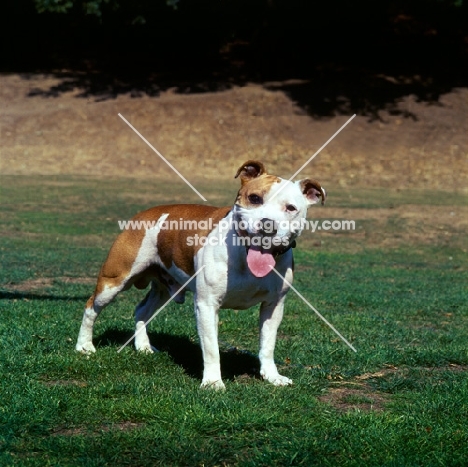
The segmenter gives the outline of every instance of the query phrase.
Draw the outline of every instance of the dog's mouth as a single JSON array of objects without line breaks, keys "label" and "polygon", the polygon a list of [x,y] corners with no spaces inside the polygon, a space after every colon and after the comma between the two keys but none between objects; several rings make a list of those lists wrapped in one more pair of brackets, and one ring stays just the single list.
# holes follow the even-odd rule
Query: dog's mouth
[{"label": "dog's mouth", "polygon": [[279,239],[278,237],[275,245],[272,241],[272,237],[266,236],[251,236],[245,231],[240,230],[238,234],[243,237],[248,239],[248,245],[246,243],[247,263],[249,269],[253,275],[260,278],[266,276],[275,267],[277,258],[291,248],[295,246],[295,241],[290,242],[289,239]]}]

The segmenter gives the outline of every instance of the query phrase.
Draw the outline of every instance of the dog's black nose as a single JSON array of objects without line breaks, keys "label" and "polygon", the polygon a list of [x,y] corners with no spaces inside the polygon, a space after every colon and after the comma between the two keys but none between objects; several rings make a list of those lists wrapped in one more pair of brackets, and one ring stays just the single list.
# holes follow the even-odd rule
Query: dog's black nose
[{"label": "dog's black nose", "polygon": [[260,222],[260,231],[265,235],[269,236],[273,236],[277,234],[277,222],[273,220],[267,218],[263,218]]}]

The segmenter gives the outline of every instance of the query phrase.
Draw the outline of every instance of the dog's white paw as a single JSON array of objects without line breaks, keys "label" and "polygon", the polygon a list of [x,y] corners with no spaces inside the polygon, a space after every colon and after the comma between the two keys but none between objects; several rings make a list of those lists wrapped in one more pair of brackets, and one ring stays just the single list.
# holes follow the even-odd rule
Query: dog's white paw
[{"label": "dog's white paw", "polygon": [[208,380],[203,380],[201,386],[199,386],[203,389],[212,389],[218,391],[223,391],[226,389],[224,384],[222,380],[220,379],[214,381]]},{"label": "dog's white paw", "polygon": [[158,349],[150,344],[149,343],[136,347],[136,350],[139,352],[150,354],[158,352]]},{"label": "dog's white paw", "polygon": [[85,354],[95,353],[97,351],[96,350],[92,342],[87,342],[82,344],[78,343],[76,345],[76,351]]},{"label": "dog's white paw", "polygon": [[271,372],[269,373],[265,372],[261,372],[261,375],[263,379],[267,381],[276,386],[283,386],[292,385],[293,381],[289,378],[281,375],[277,372]]},{"label": "dog's white paw", "polygon": [[293,381],[289,378],[281,375],[277,375],[279,376],[273,380],[274,381],[269,380],[273,385],[278,386],[285,386],[292,385],[293,383]]}]

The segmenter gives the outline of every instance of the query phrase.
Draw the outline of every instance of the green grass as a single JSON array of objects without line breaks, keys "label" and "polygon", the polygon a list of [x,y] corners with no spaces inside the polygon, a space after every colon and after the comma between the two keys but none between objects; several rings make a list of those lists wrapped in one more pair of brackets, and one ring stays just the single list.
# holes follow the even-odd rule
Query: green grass
[{"label": "green grass", "polygon": [[[200,390],[202,364],[190,298],[182,307],[172,304],[152,322],[150,340],[162,351],[153,355],[139,355],[129,346],[117,354],[118,348],[133,334],[133,308],[144,293],[135,289],[122,294],[102,314],[95,327],[96,355],[84,356],[73,351],[84,305],[94,286],[82,279],[95,277],[113,239],[118,234],[117,219],[127,219],[139,210],[162,202],[199,201],[187,187],[160,182],[136,184],[131,180],[110,180],[49,177],[2,177],[0,216],[0,339],[0,465],[36,466],[275,466],[297,465],[360,466],[464,466],[468,457],[468,263],[463,232],[454,228],[449,239],[433,236],[426,243],[396,242],[389,248],[385,242],[397,236],[398,216],[384,222],[361,222],[361,232],[340,236],[322,232],[311,240],[304,233],[295,252],[297,268],[295,286],[359,351],[355,354],[293,293],[289,294],[275,354],[281,372],[295,380],[292,387],[276,388],[258,379],[258,314],[256,309],[239,312],[231,310],[220,311],[220,330],[223,376],[228,390],[222,393]],[[328,206],[370,210],[407,205],[430,206],[428,192],[414,192],[411,197],[399,192],[359,190],[350,195],[345,190],[329,196]],[[199,187],[214,204],[228,204],[236,190],[224,195],[225,187]],[[453,209],[466,205],[466,196],[439,196],[438,205]],[[365,237],[378,235],[383,241],[366,247]],[[316,239],[322,239],[323,246],[314,246]]]}]

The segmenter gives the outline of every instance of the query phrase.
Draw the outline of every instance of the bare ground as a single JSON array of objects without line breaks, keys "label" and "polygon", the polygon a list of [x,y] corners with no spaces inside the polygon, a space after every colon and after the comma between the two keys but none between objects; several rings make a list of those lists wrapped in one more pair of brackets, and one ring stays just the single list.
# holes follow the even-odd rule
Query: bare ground
[{"label": "bare ground", "polygon": [[55,283],[77,284],[94,285],[95,281],[93,278],[81,277],[67,277],[64,276],[60,277],[49,278],[45,277],[40,277],[16,283],[8,283],[8,289],[12,291],[19,292],[26,292],[46,289],[52,287]]},{"label": "bare ground", "polygon": [[[309,116],[274,83],[263,85],[253,84],[224,91],[195,94],[181,94],[170,89],[157,97],[122,95],[105,100],[80,96],[81,89],[77,88],[48,97],[46,91],[60,85],[60,79],[44,75],[0,74],[0,173],[33,175],[46,174],[79,174],[103,177],[166,178],[173,174],[118,116],[119,112],[188,178],[212,180],[226,174],[230,176],[241,163],[248,159],[261,159],[271,171],[289,178],[347,119],[346,115],[317,119]],[[468,174],[468,139],[466,133],[468,118],[468,89],[461,88],[442,95],[436,104],[418,102],[411,94],[399,102],[400,114],[381,111],[378,119],[358,116],[315,159],[302,173],[320,180],[328,187],[389,187],[398,189],[421,188],[448,191],[468,192],[466,181]],[[294,88],[295,81],[287,83]]]},{"label": "bare ground", "polygon": [[391,398],[390,394],[378,390],[372,386],[371,382],[375,382],[381,379],[386,379],[395,376],[402,378],[408,377],[411,372],[418,371],[426,377],[436,375],[445,372],[451,372],[455,373],[467,371],[467,365],[448,364],[450,365],[431,368],[421,368],[416,370],[408,367],[400,368],[389,366],[375,373],[367,373],[357,376],[351,380],[335,381],[331,382],[331,387],[327,388],[323,395],[319,397],[319,400],[328,404],[335,409],[342,412],[347,412],[357,410],[367,412],[371,411],[378,412],[384,411],[387,404],[391,402]]}]

